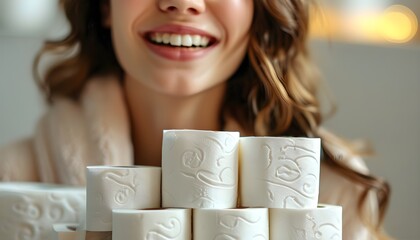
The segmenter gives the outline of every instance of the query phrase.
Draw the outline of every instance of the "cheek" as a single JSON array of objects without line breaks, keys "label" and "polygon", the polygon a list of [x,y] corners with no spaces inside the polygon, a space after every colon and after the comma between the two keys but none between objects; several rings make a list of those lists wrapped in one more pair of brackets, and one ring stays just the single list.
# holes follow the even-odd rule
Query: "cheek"
[{"label": "cheek", "polygon": [[132,26],[136,18],[140,15],[144,14],[145,11],[150,5],[151,0],[111,0],[111,19],[114,29],[125,28]]},{"label": "cheek", "polygon": [[129,17],[130,13],[130,6],[132,7],[134,0],[111,0],[111,15],[112,27],[114,28],[118,28],[120,23],[121,23],[127,20],[124,20]]},{"label": "cheek", "polygon": [[138,18],[144,15],[145,8],[146,4],[146,0],[111,0],[111,29],[114,48],[116,54],[119,61],[124,67],[127,62],[134,61],[133,50],[137,48],[137,37],[136,32],[134,29],[134,25]]},{"label": "cheek", "polygon": [[253,18],[254,7],[253,0],[226,0],[218,5],[219,9],[214,9],[215,16],[224,30],[225,38],[224,42],[222,42],[223,50],[222,56],[223,60],[219,69],[223,69],[224,77],[229,77],[236,71],[246,54],[249,37],[249,33]]},{"label": "cheek", "polygon": [[226,0],[222,2],[224,3],[219,4],[216,11],[218,18],[222,23],[225,27],[228,32],[227,34],[229,38],[239,35],[243,36],[243,35],[248,33],[252,22],[254,9],[253,0]]},{"label": "cheek", "polygon": [[120,8],[122,7],[128,9],[136,9],[140,4],[141,6],[141,1],[137,0],[111,0],[111,6],[114,8]]}]

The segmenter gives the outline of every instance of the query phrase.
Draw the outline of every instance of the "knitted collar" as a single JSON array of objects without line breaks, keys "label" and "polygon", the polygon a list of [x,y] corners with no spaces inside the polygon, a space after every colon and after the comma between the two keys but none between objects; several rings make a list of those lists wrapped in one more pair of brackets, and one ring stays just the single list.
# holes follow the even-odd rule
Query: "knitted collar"
[{"label": "knitted collar", "polygon": [[[35,135],[35,143],[34,147],[36,155],[38,169],[42,181],[74,185],[86,185],[85,168],[90,165],[114,165],[125,166],[134,164],[133,149],[131,139],[128,113],[121,85],[115,76],[101,76],[89,80],[82,93],[80,101],[76,102],[66,98],[57,99],[39,123]],[[231,118],[227,118],[225,124],[225,130],[242,132],[239,124]]]}]

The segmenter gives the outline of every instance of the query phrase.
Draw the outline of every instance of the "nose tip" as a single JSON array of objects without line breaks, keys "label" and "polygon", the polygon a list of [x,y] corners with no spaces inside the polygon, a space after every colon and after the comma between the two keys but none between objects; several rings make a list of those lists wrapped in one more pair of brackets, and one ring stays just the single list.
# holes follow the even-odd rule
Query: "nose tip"
[{"label": "nose tip", "polygon": [[205,11],[205,7],[204,0],[160,0],[159,3],[159,7],[162,11],[170,13],[175,13],[186,14],[197,15],[204,12]]}]

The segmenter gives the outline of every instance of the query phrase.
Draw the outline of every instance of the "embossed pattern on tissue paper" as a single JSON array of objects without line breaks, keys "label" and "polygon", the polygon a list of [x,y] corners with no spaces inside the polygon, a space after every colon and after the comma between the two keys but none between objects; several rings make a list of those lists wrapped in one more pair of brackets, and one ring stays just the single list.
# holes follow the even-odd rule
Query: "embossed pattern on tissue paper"
[{"label": "embossed pattern on tissue paper", "polygon": [[[267,178],[263,179],[268,185],[267,196],[270,201],[280,203],[282,207],[300,208],[305,207],[307,201],[309,201],[318,194],[317,189],[319,178],[308,169],[303,168],[302,165],[307,164],[311,164],[312,160],[317,167],[320,164],[315,156],[315,152],[303,146],[299,146],[292,138],[287,140],[291,143],[282,146],[278,149],[265,143],[261,148],[262,152],[265,157],[266,165],[265,169]],[[285,190],[279,191],[279,189],[288,189],[288,194],[284,195]],[[277,156],[273,153],[277,150]],[[293,151],[290,155],[290,151]]]},{"label": "embossed pattern on tissue paper", "polygon": [[[246,216],[229,213],[231,214],[218,214],[218,223],[221,227],[229,230],[229,234],[227,233],[221,233],[215,236],[214,240],[240,240],[244,236],[235,236],[232,232],[241,232],[241,230],[235,231],[235,229],[240,228],[244,229],[248,228],[258,230],[259,228],[258,226],[254,226],[259,224],[261,220],[261,216]],[[256,232],[253,236],[249,236],[253,240],[267,240],[266,235]],[[239,226],[244,223],[247,226]]]},{"label": "embossed pattern on tissue paper", "polygon": [[[13,238],[11,239],[46,239],[48,230],[43,225],[50,224],[62,221],[71,222],[77,222],[78,218],[77,215],[82,206],[82,199],[78,199],[75,197],[68,198],[58,193],[48,193],[43,199],[38,202],[32,198],[19,194],[13,194],[13,197],[16,198],[15,202],[10,210],[13,212],[8,216],[16,216],[0,226],[0,236],[8,236]],[[14,237],[10,236],[9,233],[13,233]]]},{"label": "embossed pattern on tissue paper", "polygon": [[[185,150],[182,154],[181,160],[182,164],[181,174],[185,177],[195,181],[200,184],[194,184],[197,186],[193,198],[191,202],[201,207],[214,207],[215,204],[213,199],[207,188],[226,189],[234,189],[236,185],[235,171],[230,167],[231,163],[227,162],[226,157],[234,152],[236,144],[234,139],[232,136],[228,135],[223,142],[215,138],[209,137],[205,137],[200,141],[203,146],[197,146],[196,143],[194,148]],[[210,158],[216,160],[213,162],[207,162]],[[210,151],[211,153],[211,157],[206,153]],[[218,146],[215,148],[209,148],[212,146]],[[212,164],[216,164],[214,166],[209,168]]]},{"label": "embossed pattern on tissue paper", "polygon": [[234,171],[229,167],[224,167],[222,166],[227,154],[231,154],[235,149],[235,142],[232,136],[228,135],[223,143],[219,142],[219,140],[211,137],[206,137],[201,140],[207,147],[217,145],[222,153],[219,152],[219,156],[211,156],[215,161],[217,168],[223,168],[215,172],[208,170],[199,169],[196,171],[192,171],[200,167],[209,158],[206,153],[209,150],[204,149],[203,146],[197,146],[193,149],[188,149],[183,152],[181,159],[182,164],[183,168],[182,175],[189,178],[193,178],[206,185],[210,187],[221,188],[228,188],[230,189],[235,187],[235,178]]},{"label": "embossed pattern on tissue paper", "polygon": [[137,193],[137,188],[139,184],[137,179],[137,175],[133,174],[131,175],[129,170],[127,170],[123,172],[119,172],[107,171],[103,173],[102,172],[103,178],[105,183],[110,181],[110,182],[114,183],[119,186],[113,194],[113,198],[116,204],[121,205],[123,205],[127,203],[130,199],[133,200]]},{"label": "embossed pattern on tissue paper", "polygon": [[235,149],[236,145],[236,142],[234,137],[230,135],[227,135],[224,141],[224,142],[220,143],[218,139],[212,137],[208,137],[204,138],[205,141],[214,142],[224,153],[229,154],[233,153]]},{"label": "embossed pattern on tissue paper", "polygon": [[281,153],[282,151],[285,155],[287,151],[288,150],[290,149],[295,150],[300,150],[304,152],[306,152],[313,155],[314,153],[315,155],[315,151],[314,151],[303,146],[299,146],[297,145],[295,140],[288,138],[290,139],[286,139],[291,143],[289,144],[287,144],[281,148]]},{"label": "embossed pattern on tissue paper", "polygon": [[203,150],[197,148],[193,150],[188,150],[183,153],[182,158],[182,162],[184,167],[194,169],[200,167],[204,159],[204,154]]},{"label": "embossed pattern on tissue paper", "polygon": [[180,131],[166,131],[164,134],[162,156],[162,206],[167,207],[172,206],[194,208],[201,207],[205,208],[212,207],[228,208],[236,206],[237,196],[237,176],[238,168],[237,155],[239,136],[239,132],[220,132],[192,130]]},{"label": "embossed pattern on tissue paper", "polygon": [[213,200],[209,195],[208,190],[207,188],[202,186],[197,185],[195,186],[194,187],[194,193],[192,202],[197,204],[200,208],[213,208],[215,204]]},{"label": "embossed pattern on tissue paper", "polygon": [[[307,213],[305,217],[308,224],[304,224],[305,228],[293,226],[293,231],[291,236],[294,236],[294,239],[301,240],[340,240],[342,236],[341,235],[341,231],[339,227],[332,223],[323,223],[319,224],[316,218]],[[335,221],[340,222],[339,219]]]},{"label": "embossed pattern on tissue paper", "polygon": [[[94,216],[97,221],[108,225],[112,223],[110,216],[112,214],[102,209],[117,206],[122,206],[126,207],[127,204],[132,204],[134,200],[138,190],[137,188],[139,184],[136,174],[132,174],[127,168],[123,171],[116,171],[108,170],[100,173],[101,182],[104,184],[103,189],[96,193],[97,204],[89,206],[94,212]],[[110,184],[113,186],[119,186],[114,189]],[[111,192],[107,191],[109,190],[114,190]],[[112,200],[112,202],[108,201]]]},{"label": "embossed pattern on tissue paper", "polygon": [[[41,234],[40,233],[40,228],[38,225],[40,219],[43,214],[43,210],[39,203],[30,202],[32,201],[27,197],[23,195],[19,202],[13,204],[12,209],[14,213],[22,219],[26,219],[16,225],[10,224],[7,228],[16,229],[13,231],[16,235],[16,239],[39,239]],[[8,229],[4,229],[5,232]],[[2,234],[3,236],[6,234]]]},{"label": "embossed pattern on tissue paper", "polygon": [[233,229],[237,227],[241,223],[239,222],[243,222],[251,225],[259,222],[261,218],[260,216],[255,217],[255,219],[251,219],[250,217],[246,217],[232,214],[221,214],[219,217],[219,225],[229,229]]},{"label": "embossed pattern on tissue paper", "polygon": [[146,235],[145,240],[155,240],[159,239],[166,240],[172,240],[176,239],[181,235],[182,231],[182,226],[181,222],[178,218],[174,217],[170,217],[167,223],[157,223],[155,224],[157,228],[157,229],[150,230]]}]

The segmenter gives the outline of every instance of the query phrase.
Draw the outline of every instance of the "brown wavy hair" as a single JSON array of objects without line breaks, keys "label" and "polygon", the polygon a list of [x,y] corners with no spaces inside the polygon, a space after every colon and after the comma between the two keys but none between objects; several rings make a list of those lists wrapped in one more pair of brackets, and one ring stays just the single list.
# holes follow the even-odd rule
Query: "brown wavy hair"
[{"label": "brown wavy hair", "polygon": [[[363,217],[363,206],[367,199],[368,193],[372,191],[376,193],[379,207],[378,221],[370,224],[373,230],[379,235],[390,193],[389,185],[382,179],[355,171],[334,155],[334,149],[339,148],[355,154],[360,154],[352,144],[327,132],[319,130],[323,120],[317,95],[320,82],[316,69],[311,61],[307,48],[310,0],[254,0],[255,11],[247,55],[234,75],[229,79],[224,108],[224,112],[233,116],[247,131],[259,136],[278,136],[282,135],[293,136],[318,137],[322,138],[323,161],[335,171],[356,183],[362,185],[365,189],[359,200],[359,213]],[[62,40],[46,42],[34,61],[34,74],[39,86],[45,93],[46,98],[50,103],[57,95],[77,99],[88,79],[96,74],[113,73],[122,77],[123,71],[115,56],[109,29],[102,27],[102,11],[108,0],[60,0],[70,25],[70,33]],[[49,68],[42,78],[38,73],[38,66],[42,57],[48,53],[64,53],[73,51],[74,53]]]}]

